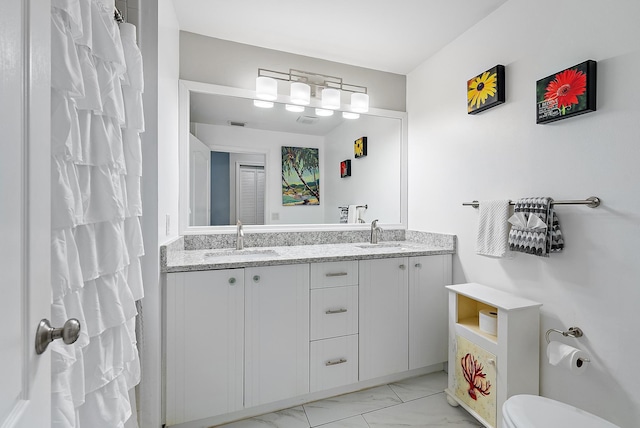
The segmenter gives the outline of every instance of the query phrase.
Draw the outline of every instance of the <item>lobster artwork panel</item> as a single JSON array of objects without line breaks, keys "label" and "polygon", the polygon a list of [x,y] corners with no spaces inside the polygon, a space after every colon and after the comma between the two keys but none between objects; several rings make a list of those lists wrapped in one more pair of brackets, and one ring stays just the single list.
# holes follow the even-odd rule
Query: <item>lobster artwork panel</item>
[{"label": "lobster artwork panel", "polygon": [[455,379],[455,395],[492,426],[496,426],[496,356],[461,336],[457,336]]}]

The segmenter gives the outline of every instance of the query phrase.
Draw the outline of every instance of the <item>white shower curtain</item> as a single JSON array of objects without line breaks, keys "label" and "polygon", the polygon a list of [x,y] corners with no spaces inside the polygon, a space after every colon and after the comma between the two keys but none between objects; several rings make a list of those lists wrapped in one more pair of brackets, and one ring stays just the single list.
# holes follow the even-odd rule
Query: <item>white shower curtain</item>
[{"label": "white shower curtain", "polygon": [[74,345],[52,342],[52,426],[57,427],[109,428],[137,426],[133,389],[140,381],[140,367],[135,334],[136,301],[144,297],[139,258],[144,254],[139,217],[143,214],[140,195],[141,153],[139,133],[144,130],[142,107],[142,60],[135,39],[135,26],[114,22],[114,0],[52,0],[52,87],[51,91],[52,125],[52,325],[61,326],[68,318],[78,318],[82,327],[80,337]]}]

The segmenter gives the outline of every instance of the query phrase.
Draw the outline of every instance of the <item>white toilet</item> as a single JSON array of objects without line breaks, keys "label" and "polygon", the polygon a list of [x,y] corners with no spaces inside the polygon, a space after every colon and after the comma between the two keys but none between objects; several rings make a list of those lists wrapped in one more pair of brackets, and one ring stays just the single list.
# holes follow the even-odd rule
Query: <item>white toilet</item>
[{"label": "white toilet", "polygon": [[619,428],[619,427],[599,417],[578,408],[544,397],[523,394],[513,396],[506,400],[502,408],[503,421],[501,428],[568,428],[572,427],[589,428]]}]

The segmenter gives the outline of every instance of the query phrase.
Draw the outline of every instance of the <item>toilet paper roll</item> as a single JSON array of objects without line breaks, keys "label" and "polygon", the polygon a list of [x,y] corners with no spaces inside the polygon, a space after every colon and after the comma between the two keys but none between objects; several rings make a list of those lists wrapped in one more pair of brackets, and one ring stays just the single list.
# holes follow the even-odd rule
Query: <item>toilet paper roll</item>
[{"label": "toilet paper roll", "polygon": [[572,373],[578,375],[583,373],[586,371],[587,365],[586,359],[590,358],[585,352],[581,350],[557,341],[551,341],[547,347],[547,355],[550,364],[567,369]]},{"label": "toilet paper roll", "polygon": [[479,311],[479,329],[483,332],[493,335],[497,335],[497,312],[494,310],[487,309],[483,309]]}]

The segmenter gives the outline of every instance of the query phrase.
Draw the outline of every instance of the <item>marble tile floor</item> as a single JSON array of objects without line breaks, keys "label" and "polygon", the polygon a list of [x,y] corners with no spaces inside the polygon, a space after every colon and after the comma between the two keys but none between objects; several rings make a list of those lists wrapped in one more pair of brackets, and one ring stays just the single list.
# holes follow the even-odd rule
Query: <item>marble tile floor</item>
[{"label": "marble tile floor", "polygon": [[444,392],[447,382],[446,372],[438,372],[394,383],[309,403],[280,411],[250,418],[224,425],[225,428],[308,428],[312,427],[333,428],[377,428],[450,427],[474,428],[483,426],[460,407],[453,407],[448,404]]}]

